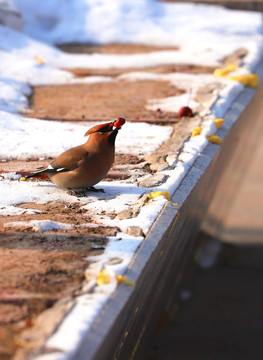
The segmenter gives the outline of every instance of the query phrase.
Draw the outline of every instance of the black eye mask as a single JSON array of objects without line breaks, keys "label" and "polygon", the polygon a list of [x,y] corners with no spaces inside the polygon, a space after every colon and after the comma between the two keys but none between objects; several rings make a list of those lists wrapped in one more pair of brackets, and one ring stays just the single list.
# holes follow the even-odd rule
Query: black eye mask
[{"label": "black eye mask", "polygon": [[111,125],[112,124],[108,124],[97,131],[100,132],[98,133],[104,134],[108,132],[111,132],[113,129]]}]

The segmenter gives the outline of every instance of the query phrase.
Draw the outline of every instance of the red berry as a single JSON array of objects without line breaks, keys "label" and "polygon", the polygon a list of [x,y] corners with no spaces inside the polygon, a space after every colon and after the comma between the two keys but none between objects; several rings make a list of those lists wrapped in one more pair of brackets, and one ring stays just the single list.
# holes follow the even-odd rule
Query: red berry
[{"label": "red berry", "polygon": [[185,117],[191,117],[193,114],[193,112],[191,108],[187,106],[184,106],[180,108],[178,112],[178,115],[180,118]]},{"label": "red berry", "polygon": [[114,126],[117,128],[119,128],[125,123],[125,119],[123,118],[119,118],[114,122]]}]

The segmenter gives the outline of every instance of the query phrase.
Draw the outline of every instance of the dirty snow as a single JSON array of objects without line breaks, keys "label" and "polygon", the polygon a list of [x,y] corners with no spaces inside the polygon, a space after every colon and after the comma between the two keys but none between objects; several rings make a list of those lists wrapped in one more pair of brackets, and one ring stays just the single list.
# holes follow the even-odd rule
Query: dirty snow
[{"label": "dirty snow", "polygon": [[5,223],[4,227],[21,227],[32,228],[32,230],[37,231],[46,232],[44,231],[59,230],[69,230],[73,227],[69,224],[63,223],[51,221],[52,220],[33,220],[29,221],[25,221],[9,222]]},{"label": "dirty snow", "polygon": [[0,208],[0,216],[15,215],[30,214],[28,215],[38,214],[42,212],[40,210],[32,209],[25,209],[13,206],[5,206]]},{"label": "dirty snow", "polygon": [[[0,24],[0,47],[1,51],[0,76],[0,159],[22,159],[54,157],[66,149],[84,142],[83,135],[92,124],[70,124],[26,118],[18,113],[27,109],[31,87],[36,85],[102,82],[126,79],[133,81],[148,78],[165,79],[193,94],[190,100],[185,96],[148,101],[148,108],[155,109],[159,107],[174,112],[188,101],[195,108],[194,96],[200,86],[210,82],[219,82],[223,87],[217,93],[218,98],[213,107],[204,113],[203,132],[185,143],[178,162],[171,162],[171,169],[163,172],[169,178],[158,190],[174,192],[196,159],[209,143],[205,136],[216,132],[214,117],[223,117],[235,99],[244,89],[243,85],[233,81],[216,78],[212,75],[154,74],[139,72],[122,75],[116,80],[110,77],[97,77],[75,78],[73,74],[60,69],[66,67],[113,68],[144,67],[179,63],[219,66],[222,58],[241,47],[246,48],[249,52],[237,73],[252,72],[263,54],[262,17],[260,13],[228,10],[218,7],[205,5],[159,2],[151,0],[100,0],[74,0],[70,1],[52,0],[37,3],[32,0],[18,0],[13,1],[23,14],[25,21],[23,32],[17,32]],[[119,256],[122,260],[121,264],[110,266],[109,271],[124,273],[133,255],[143,239],[125,235],[128,226],[140,226],[146,234],[167,201],[163,196],[155,198],[149,206],[143,206],[137,218],[123,220],[113,220],[102,212],[106,209],[124,210],[136,202],[144,192],[157,189],[139,188],[136,183],[115,182],[101,182],[97,187],[103,187],[106,192],[79,199],[85,209],[93,209],[98,220],[104,225],[108,224],[118,226],[120,231],[115,238],[111,238],[105,252],[95,260],[107,267],[108,258]],[[48,344],[57,349],[65,352],[65,356],[54,353],[53,359],[64,359],[73,352],[94,319],[116,287],[116,280],[111,283],[94,289],[94,293],[76,299],[76,305]],[[75,202],[76,198],[52,184],[43,182],[35,183],[21,182],[12,174],[0,174],[0,215],[16,214],[26,210],[19,208],[19,204],[26,202],[45,203],[51,201]],[[117,153],[128,153],[143,155],[156,149],[171,135],[171,129],[148,124],[126,123],[116,140]],[[67,54],[51,45],[73,41],[99,43],[120,42],[139,43],[163,46],[178,46],[180,50],[158,51],[146,54],[124,55],[94,54]],[[59,228],[69,224],[54,223],[47,219],[43,222],[30,221],[26,225],[41,231]],[[44,60],[42,65],[37,62],[36,55]]]},{"label": "dirty snow", "polygon": [[[87,130],[96,123],[88,123],[74,124],[66,122],[59,122],[27,118],[17,114],[11,114],[0,110],[0,125],[1,129],[0,138],[1,143],[0,154],[0,158],[11,159],[23,159],[56,157],[62,152],[74,146],[80,145],[88,140],[84,136]],[[163,127],[161,131],[159,126],[143,123],[134,124],[127,122],[118,135],[116,141],[116,153],[128,154],[132,152],[135,155],[146,154],[155,150],[171,135],[172,127]]]}]

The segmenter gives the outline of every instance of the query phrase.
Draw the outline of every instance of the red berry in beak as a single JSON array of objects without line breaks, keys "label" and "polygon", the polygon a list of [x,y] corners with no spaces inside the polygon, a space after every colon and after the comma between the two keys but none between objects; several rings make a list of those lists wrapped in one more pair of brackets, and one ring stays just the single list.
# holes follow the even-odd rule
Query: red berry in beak
[{"label": "red berry in beak", "polygon": [[125,119],[123,118],[119,118],[114,122],[114,126],[118,129],[125,123]]},{"label": "red berry in beak", "polygon": [[193,112],[191,108],[187,106],[184,106],[180,108],[178,112],[178,115],[180,118],[185,117],[191,117],[193,114]]}]

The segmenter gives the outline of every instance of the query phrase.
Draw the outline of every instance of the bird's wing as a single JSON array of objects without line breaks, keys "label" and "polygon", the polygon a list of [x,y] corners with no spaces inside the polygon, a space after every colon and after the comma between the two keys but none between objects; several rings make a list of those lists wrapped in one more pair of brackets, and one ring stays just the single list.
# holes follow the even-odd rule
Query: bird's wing
[{"label": "bird's wing", "polygon": [[25,180],[29,178],[35,177],[42,178],[49,178],[48,174],[53,173],[69,171],[67,169],[61,168],[55,168],[51,165],[49,165],[45,167],[38,168],[37,171],[33,172],[33,173],[22,178],[19,180]]},{"label": "bird's wing", "polygon": [[56,159],[51,162],[47,169],[47,170],[56,172],[60,172],[71,171],[79,167],[79,166],[81,162],[89,157],[89,153],[82,147],[84,146],[77,146],[77,147],[70,149],[59,155]]},{"label": "bird's wing", "polygon": [[26,179],[34,177],[44,177],[46,173],[47,174],[53,174],[53,175],[57,173],[71,171],[79,167],[80,163],[87,158],[88,158],[89,154],[84,150],[82,146],[78,146],[76,147],[68,150],[61,154],[47,166],[45,167],[38,168],[37,171],[21,179]]}]

